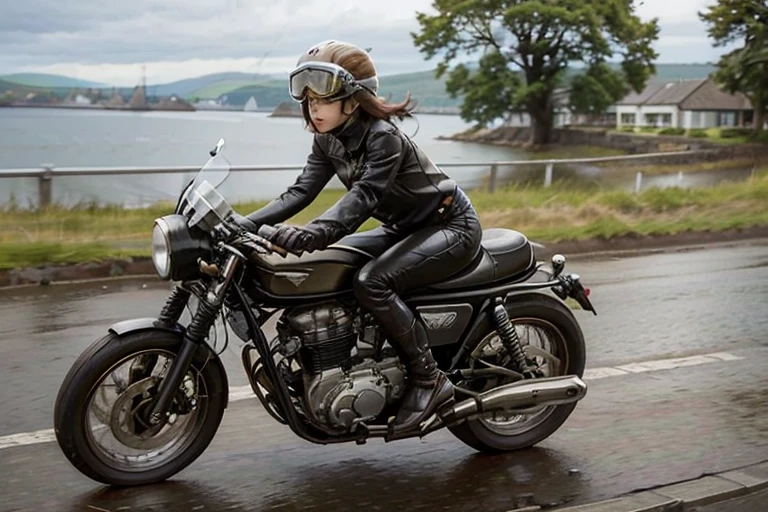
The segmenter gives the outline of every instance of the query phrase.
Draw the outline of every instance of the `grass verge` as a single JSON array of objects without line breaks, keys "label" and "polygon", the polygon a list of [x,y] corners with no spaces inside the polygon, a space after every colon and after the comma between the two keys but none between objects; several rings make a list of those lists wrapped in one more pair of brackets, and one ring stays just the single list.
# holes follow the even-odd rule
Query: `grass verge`
[{"label": "grass verge", "polygon": [[[649,189],[637,195],[622,191],[607,191],[594,188],[580,188],[568,183],[558,183],[546,189],[535,186],[512,186],[493,193],[474,191],[469,193],[485,227],[506,227],[525,232],[530,238],[544,243],[595,238],[609,239],[615,236],[673,234],[689,231],[715,231],[768,225],[768,170],[762,170],[745,182],[724,183],[714,187],[698,189]],[[35,266],[53,263],[77,263],[112,258],[150,255],[150,229],[154,219],[171,212],[173,204],[159,204],[150,208],[127,210],[116,207],[49,208],[38,213],[10,208],[0,214],[0,269]],[[307,222],[335,203],[344,193],[340,190],[330,190],[322,193],[311,206],[290,221],[299,224]],[[245,213],[262,206],[264,201],[235,205],[237,211]],[[369,220],[361,229],[369,229],[378,223]]]}]

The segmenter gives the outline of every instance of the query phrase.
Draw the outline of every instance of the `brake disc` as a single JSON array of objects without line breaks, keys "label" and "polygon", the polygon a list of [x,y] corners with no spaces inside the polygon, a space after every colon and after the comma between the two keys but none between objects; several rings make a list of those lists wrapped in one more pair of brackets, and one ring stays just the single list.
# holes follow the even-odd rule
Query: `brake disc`
[{"label": "brake disc", "polygon": [[177,422],[178,416],[172,413],[165,421],[153,426],[147,420],[146,410],[150,405],[155,395],[151,390],[156,387],[160,380],[156,377],[149,377],[129,385],[118,397],[113,406],[109,424],[112,433],[119,442],[131,448],[142,450],[155,449],[165,445],[175,437],[185,421]]}]

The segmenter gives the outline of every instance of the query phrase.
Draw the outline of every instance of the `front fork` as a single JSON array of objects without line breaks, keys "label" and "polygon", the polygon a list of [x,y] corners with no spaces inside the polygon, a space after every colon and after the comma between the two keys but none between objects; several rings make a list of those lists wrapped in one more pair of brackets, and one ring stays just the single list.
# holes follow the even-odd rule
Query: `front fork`
[{"label": "front fork", "polygon": [[[181,347],[178,353],[175,357],[166,377],[161,381],[150,412],[149,421],[152,425],[158,425],[167,414],[173,399],[183,380],[200,345],[204,343],[211,328],[220,310],[231,281],[235,275],[241,261],[246,258],[240,252],[233,248],[224,246],[231,251],[222,270],[216,274],[206,293],[199,297],[199,304],[198,308],[185,332]],[[190,296],[190,291],[181,287],[177,287],[161,312],[159,320],[174,325],[179,319]]]}]

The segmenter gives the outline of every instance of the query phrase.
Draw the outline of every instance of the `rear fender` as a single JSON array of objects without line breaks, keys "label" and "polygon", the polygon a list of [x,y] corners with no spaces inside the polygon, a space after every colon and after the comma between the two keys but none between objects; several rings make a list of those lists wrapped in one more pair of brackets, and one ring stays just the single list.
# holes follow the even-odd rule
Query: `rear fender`
[{"label": "rear fender", "polygon": [[[158,331],[172,333],[178,335],[180,341],[183,339],[185,328],[178,323],[172,326],[160,321],[156,318],[149,317],[147,318],[140,318],[123,321],[116,323],[109,327],[108,331],[115,335],[117,339],[139,332],[148,331]],[[224,394],[225,408],[228,403],[229,394],[228,377],[220,358],[211,349],[207,344],[202,344],[196,355],[194,360],[201,360],[205,361],[206,356],[208,358],[207,365],[213,364],[217,370],[219,378],[215,379],[212,383],[213,389],[209,391],[215,394],[220,393]]]}]

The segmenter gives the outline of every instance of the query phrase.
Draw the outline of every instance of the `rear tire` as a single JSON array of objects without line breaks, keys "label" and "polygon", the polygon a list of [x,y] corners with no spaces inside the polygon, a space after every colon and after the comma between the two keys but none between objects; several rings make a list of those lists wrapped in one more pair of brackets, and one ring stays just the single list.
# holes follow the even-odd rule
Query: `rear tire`
[{"label": "rear tire", "polygon": [[[563,302],[551,296],[540,293],[529,293],[508,299],[506,306],[507,312],[514,325],[516,319],[537,319],[549,324],[561,334],[566,354],[559,354],[559,358],[567,357],[567,363],[559,370],[559,375],[583,375],[585,364],[585,345],[582,331],[572,312]],[[515,435],[505,435],[490,429],[488,425],[478,418],[471,419],[448,428],[455,436],[469,446],[483,453],[495,454],[524,449],[533,446],[552,435],[567,420],[577,403],[554,406],[548,417],[528,430]],[[484,340],[496,331],[490,320],[483,327],[482,333],[468,352],[469,355]]]},{"label": "rear tire", "polygon": [[179,334],[162,331],[142,331],[121,336],[110,334],[94,342],[75,362],[60,387],[54,410],[54,423],[56,438],[64,454],[77,469],[89,478],[102,483],[121,486],[133,486],[160,482],[174,475],[192,463],[207,447],[215,435],[227,404],[228,393],[226,376],[221,365],[210,352],[208,346],[201,346],[191,364],[199,376],[198,390],[204,385],[206,397],[199,400],[195,415],[194,431],[178,452],[161,465],[144,470],[137,468],[120,468],[117,463],[112,464],[95,443],[93,435],[89,426],[89,405],[100,384],[119,363],[140,352],[157,351],[167,352],[171,358],[180,348],[182,339]]}]

